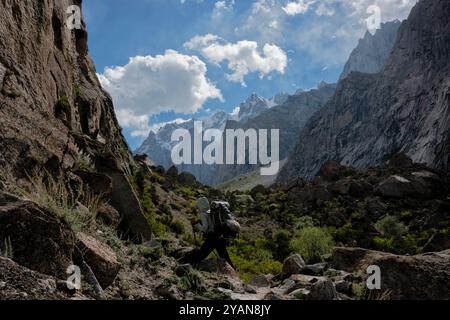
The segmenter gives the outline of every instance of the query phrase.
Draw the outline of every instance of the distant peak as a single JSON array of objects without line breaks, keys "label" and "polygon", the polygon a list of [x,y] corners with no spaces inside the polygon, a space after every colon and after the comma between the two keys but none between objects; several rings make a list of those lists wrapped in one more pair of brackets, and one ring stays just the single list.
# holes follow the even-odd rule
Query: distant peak
[{"label": "distant peak", "polygon": [[318,84],[317,88],[320,89],[321,89],[329,85],[327,82],[323,81],[322,81]]}]

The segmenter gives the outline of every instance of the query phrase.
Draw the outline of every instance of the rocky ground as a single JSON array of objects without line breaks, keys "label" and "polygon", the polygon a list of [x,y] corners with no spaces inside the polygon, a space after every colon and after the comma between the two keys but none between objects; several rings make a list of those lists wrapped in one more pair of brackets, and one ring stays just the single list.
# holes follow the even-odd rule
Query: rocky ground
[{"label": "rocky ground", "polygon": [[[161,167],[155,167],[144,157],[136,157],[137,169],[134,181],[145,217],[155,232],[154,240],[138,241],[120,229],[120,213],[107,203],[100,202],[94,210],[80,200],[64,215],[47,202],[39,201],[30,193],[21,194],[5,180],[0,195],[0,251],[4,257],[0,259],[0,299],[215,299],[258,300],[262,299],[331,300],[372,299],[449,299],[450,256],[447,233],[442,231],[448,224],[448,193],[445,175],[414,163],[402,155],[395,155],[382,167],[359,171],[328,162],[322,168],[320,177],[308,183],[298,179],[289,184],[270,188],[258,187],[247,193],[238,192],[224,194],[199,184],[190,174],[180,173],[174,168],[166,172]],[[243,248],[241,242],[256,250],[258,237],[271,237],[269,243],[280,241],[272,233],[284,228],[289,237],[295,238],[295,224],[290,221],[293,209],[297,217],[313,216],[321,227],[331,230],[336,247],[319,261],[306,263],[304,258],[294,250],[286,251],[286,258],[271,256],[266,259],[281,261],[270,275],[237,261],[238,272],[213,255],[199,266],[181,264],[178,260],[194,249],[196,243],[191,234],[188,221],[192,217],[196,198],[202,194],[213,199],[225,198],[232,202],[238,219],[243,225],[243,238],[230,243],[233,254]],[[371,241],[378,234],[373,224],[384,215],[393,214],[401,204],[405,205],[410,197],[419,199],[425,204],[402,218],[411,235],[421,234],[424,229],[416,230],[416,219],[424,226],[435,226],[428,231],[429,238],[406,249],[394,246],[403,240],[395,237],[393,246],[378,252]],[[367,269],[371,265],[379,265],[382,271],[382,289],[373,291],[366,289]],[[68,277],[67,268],[71,263],[81,267],[82,290],[69,290],[65,281]],[[352,238],[344,242],[341,228],[351,223],[352,227],[348,231]],[[357,216],[351,211],[358,207],[357,203],[364,203],[363,217]],[[84,184],[93,184],[96,180],[84,173]],[[391,254],[399,250],[409,250],[407,255]],[[259,200],[263,194],[272,205]],[[369,249],[357,248],[361,244],[368,244]],[[342,204],[341,208],[331,205],[337,201]]]}]

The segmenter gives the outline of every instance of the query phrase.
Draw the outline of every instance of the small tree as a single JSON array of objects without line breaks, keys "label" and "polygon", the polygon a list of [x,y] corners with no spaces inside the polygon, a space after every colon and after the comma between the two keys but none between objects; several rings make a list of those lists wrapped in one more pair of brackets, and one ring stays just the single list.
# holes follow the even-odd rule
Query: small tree
[{"label": "small tree", "polygon": [[307,263],[317,263],[322,261],[326,256],[331,254],[333,247],[333,240],[331,236],[328,231],[322,228],[318,227],[307,227],[297,231],[293,240],[291,241],[290,245],[295,252],[300,254],[304,258]]},{"label": "small tree", "polygon": [[377,231],[382,235],[385,237],[390,237],[395,239],[399,239],[400,238],[408,232],[408,228],[394,216],[393,216],[388,215],[376,222],[374,226]]}]

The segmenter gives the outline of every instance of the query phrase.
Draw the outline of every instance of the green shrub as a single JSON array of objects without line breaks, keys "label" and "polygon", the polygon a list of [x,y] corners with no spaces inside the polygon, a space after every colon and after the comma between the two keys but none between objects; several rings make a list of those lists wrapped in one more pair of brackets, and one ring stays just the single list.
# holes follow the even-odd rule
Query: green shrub
[{"label": "green shrub", "polygon": [[375,246],[376,249],[382,251],[393,252],[394,250],[394,239],[391,237],[379,237],[377,236],[373,238],[373,242]]},{"label": "green shrub", "polygon": [[273,257],[278,261],[282,262],[292,253],[292,249],[290,243],[290,239],[291,239],[290,235],[287,231],[283,230],[276,232],[273,237],[273,241],[270,246],[271,246]]},{"label": "green shrub", "polygon": [[306,228],[313,227],[315,226],[315,222],[313,218],[310,216],[303,216],[301,217],[296,219],[295,224],[295,229],[302,229]]},{"label": "green shrub", "polygon": [[184,233],[185,229],[185,227],[183,223],[179,220],[173,220],[171,224],[170,223],[170,227],[176,234],[180,235]]},{"label": "green shrub", "polygon": [[82,93],[81,89],[79,85],[75,85],[74,87],[74,91],[75,97],[76,99],[80,99],[82,97]]},{"label": "green shrub", "polygon": [[352,223],[348,223],[343,226],[335,230],[334,235],[335,240],[347,244],[352,244],[359,239],[361,239],[363,235],[361,230],[354,230]]},{"label": "green shrub", "polygon": [[314,263],[321,262],[327,256],[331,254],[333,247],[333,240],[331,236],[326,229],[318,227],[309,227],[297,231],[293,240],[291,240],[291,246],[294,252],[298,253],[304,258],[307,263]]},{"label": "green shrub", "polygon": [[205,292],[206,290],[206,286],[204,281],[201,275],[198,271],[194,270],[191,269],[187,274],[180,278],[179,285],[183,290],[199,293]]},{"label": "green shrub", "polygon": [[394,216],[392,216],[388,215],[376,222],[374,226],[375,228],[382,236],[395,238],[399,238],[408,232],[408,228]]},{"label": "green shrub", "polygon": [[264,238],[259,238],[253,239],[244,235],[242,237],[233,241],[228,249],[231,258],[237,269],[240,276],[243,281],[248,282],[256,275],[273,274],[281,273],[282,265],[279,261],[274,260],[271,250],[268,249],[269,245],[267,240]]},{"label": "green shrub", "polygon": [[167,230],[165,225],[159,221],[158,221],[157,217],[156,208],[153,202],[149,186],[145,186],[140,196],[142,207],[143,207],[144,215],[151,228],[153,233],[158,237],[164,236]]},{"label": "green shrub", "polygon": [[69,99],[66,95],[62,95],[57,101],[55,107],[55,109],[59,111],[63,111],[65,112],[68,110],[70,110],[70,103]]}]

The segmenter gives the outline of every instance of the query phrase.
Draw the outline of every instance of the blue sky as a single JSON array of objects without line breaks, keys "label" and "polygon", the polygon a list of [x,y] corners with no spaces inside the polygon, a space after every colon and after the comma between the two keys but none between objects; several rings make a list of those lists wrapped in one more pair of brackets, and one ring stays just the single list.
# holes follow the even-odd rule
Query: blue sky
[{"label": "blue sky", "polygon": [[230,112],[253,92],[268,98],[280,92],[292,93],[301,88],[308,89],[316,86],[320,81],[335,82],[338,77],[349,54],[367,30],[368,8],[372,5],[378,5],[382,22],[406,17],[415,0],[186,0],[95,0],[83,2],[83,14],[88,27],[90,53],[94,61],[103,86],[112,95],[119,120],[131,148],[136,148],[145,137],[152,126],[179,118],[206,115],[219,108]]}]

